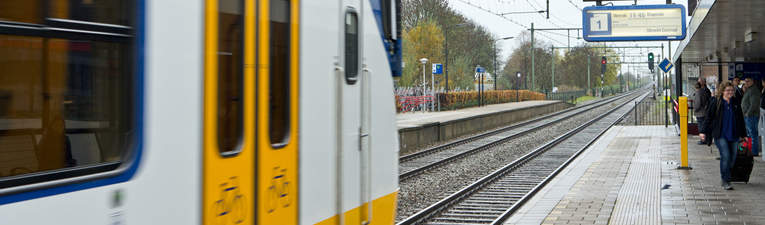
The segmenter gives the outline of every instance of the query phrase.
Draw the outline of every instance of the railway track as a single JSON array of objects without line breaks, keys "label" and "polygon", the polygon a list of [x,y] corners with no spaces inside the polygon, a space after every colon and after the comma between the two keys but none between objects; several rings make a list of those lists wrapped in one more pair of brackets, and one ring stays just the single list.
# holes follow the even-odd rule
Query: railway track
[{"label": "railway track", "polygon": [[525,135],[580,114],[627,97],[634,93],[629,92],[623,95],[606,98],[596,103],[589,104],[585,106],[572,108],[517,124],[499,129],[479,135],[466,138],[405,156],[399,158],[399,180],[402,181],[413,177],[423,172],[446,164],[481,151],[501,144],[519,136]]},{"label": "railway track", "polygon": [[[400,225],[409,224],[500,224],[506,220],[551,179],[588,147],[609,128],[617,123],[628,113],[632,110],[633,105],[628,104],[631,100],[623,103],[604,114],[564,134],[490,174],[436,203],[399,222]],[[633,99],[641,99],[647,96],[646,92]]]}]

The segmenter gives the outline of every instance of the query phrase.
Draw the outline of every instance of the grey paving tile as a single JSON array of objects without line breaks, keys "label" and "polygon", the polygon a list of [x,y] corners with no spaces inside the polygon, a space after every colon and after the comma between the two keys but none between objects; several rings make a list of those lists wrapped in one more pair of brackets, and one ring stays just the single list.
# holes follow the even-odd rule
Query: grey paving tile
[{"label": "grey paving tile", "polygon": [[[694,170],[676,170],[680,159],[680,141],[673,128],[666,129],[662,126],[655,127],[615,127],[610,130],[574,163],[561,173],[555,184],[538,201],[543,210],[534,210],[534,212],[547,213],[546,217],[538,216],[533,220],[525,220],[532,217],[528,214],[515,215],[509,221],[519,222],[524,221],[536,224],[550,221],[551,216],[556,216],[553,224],[569,223],[578,224],[594,222],[598,224],[627,224],[636,223],[636,218],[648,219],[658,224],[765,224],[765,162],[756,161],[753,176],[748,184],[734,182],[735,191],[724,191],[719,185],[719,162],[713,158],[717,156],[715,147],[700,146],[691,143],[699,137],[689,135],[689,163]],[[619,219],[617,215],[628,211],[633,214]],[[671,185],[669,189],[661,190],[657,188],[666,184]],[[535,208],[534,204],[528,204],[522,208]],[[637,202],[638,207],[624,203]],[[656,196],[649,199],[645,196]],[[525,209],[527,213],[533,209]],[[640,221],[642,225],[648,221]]]}]

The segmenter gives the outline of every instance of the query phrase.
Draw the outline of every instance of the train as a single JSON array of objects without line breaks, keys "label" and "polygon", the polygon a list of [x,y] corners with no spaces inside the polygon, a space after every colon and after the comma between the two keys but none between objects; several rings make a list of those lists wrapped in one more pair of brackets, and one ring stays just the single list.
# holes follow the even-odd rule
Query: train
[{"label": "train", "polygon": [[0,224],[195,224],[216,225],[239,224],[394,224],[397,203],[399,147],[395,122],[394,78],[402,74],[400,0],[351,0],[329,1],[276,0],[112,0],[5,0],[0,2]]}]

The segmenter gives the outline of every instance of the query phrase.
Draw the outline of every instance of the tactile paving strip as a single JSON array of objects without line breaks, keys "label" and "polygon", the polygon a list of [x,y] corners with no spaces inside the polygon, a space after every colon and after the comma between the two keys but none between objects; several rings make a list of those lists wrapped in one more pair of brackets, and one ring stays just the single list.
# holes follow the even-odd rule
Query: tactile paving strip
[{"label": "tactile paving strip", "polygon": [[656,141],[651,142],[649,138],[632,139],[638,142],[637,148],[633,159],[628,171],[627,176],[619,194],[609,224],[661,224],[661,181],[660,142]]}]

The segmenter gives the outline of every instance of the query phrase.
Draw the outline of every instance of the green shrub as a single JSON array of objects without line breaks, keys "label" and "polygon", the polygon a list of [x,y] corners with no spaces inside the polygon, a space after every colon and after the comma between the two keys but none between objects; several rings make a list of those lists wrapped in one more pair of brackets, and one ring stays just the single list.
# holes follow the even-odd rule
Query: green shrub
[{"label": "green shrub", "polygon": [[[440,102],[440,107],[443,109],[458,109],[478,106],[479,102],[479,95],[478,91],[468,91],[466,92],[437,93],[437,96]],[[497,90],[495,91],[484,91],[484,104],[492,104],[514,102],[516,101],[516,90]],[[544,100],[545,96],[543,93],[533,92],[526,90],[519,90],[518,92],[520,101],[531,100]]]}]

